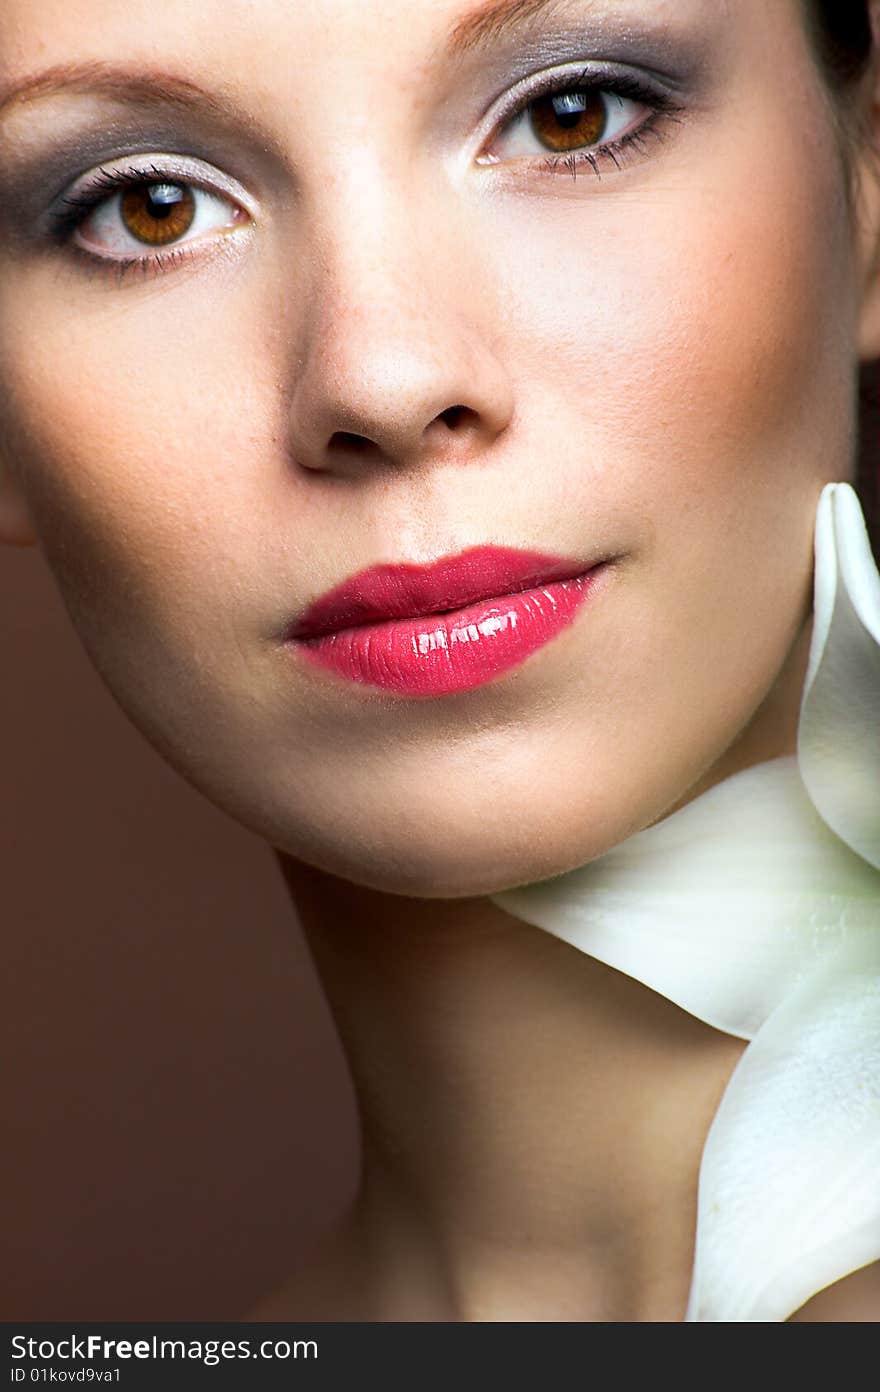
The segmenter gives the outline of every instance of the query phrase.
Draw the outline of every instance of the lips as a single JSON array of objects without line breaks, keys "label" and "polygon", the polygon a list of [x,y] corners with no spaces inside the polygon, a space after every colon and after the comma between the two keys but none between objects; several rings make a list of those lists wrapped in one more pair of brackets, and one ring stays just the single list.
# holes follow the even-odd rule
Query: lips
[{"label": "lips", "polygon": [[545,554],[509,548],[483,546],[472,548],[428,565],[389,564],[373,566],[348,579],[310,604],[288,633],[291,638],[308,639],[351,627],[393,619],[415,617],[460,609],[476,601],[517,593],[583,574],[589,566]]},{"label": "lips", "polygon": [[295,652],[344,678],[412,696],[436,696],[483,685],[524,660],[571,622],[604,566],[516,548],[482,546],[427,564],[381,564],[362,571],[313,601],[287,630],[286,637]]}]

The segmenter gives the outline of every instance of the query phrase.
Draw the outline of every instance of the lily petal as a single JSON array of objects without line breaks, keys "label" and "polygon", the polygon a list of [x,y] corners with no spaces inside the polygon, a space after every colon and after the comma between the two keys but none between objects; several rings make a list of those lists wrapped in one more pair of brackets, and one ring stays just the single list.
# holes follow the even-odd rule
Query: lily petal
[{"label": "lily petal", "polygon": [[704,1146],[699,1185],[696,1255],[687,1321],[783,1321],[825,1286],[880,1257],[880,930],[845,942],[792,991],[757,1034],[732,1075]]},{"label": "lily petal", "polygon": [[849,484],[828,484],[820,497],[816,528],[816,573],[813,639],[801,710],[798,739],[798,756],[803,779],[814,805],[831,828],[870,863],[880,869],[880,582],[858,497]]}]

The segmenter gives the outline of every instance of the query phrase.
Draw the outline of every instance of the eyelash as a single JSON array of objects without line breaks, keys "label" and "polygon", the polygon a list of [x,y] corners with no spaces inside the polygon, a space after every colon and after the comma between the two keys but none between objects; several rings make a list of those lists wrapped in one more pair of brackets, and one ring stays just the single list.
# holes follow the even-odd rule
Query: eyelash
[{"label": "eyelash", "polygon": [[[117,193],[144,183],[171,182],[197,189],[204,187],[191,179],[185,180],[156,164],[150,166],[108,169],[100,168],[93,174],[90,187],[77,197],[64,197],[52,216],[52,236],[91,270],[116,274],[120,283],[130,272],[140,270],[144,277],[155,271],[164,271],[180,265],[196,254],[185,243],[178,247],[170,246],[161,253],[147,253],[130,257],[98,256],[73,241],[73,234],[85,221],[91,212]],[[213,192],[206,186],[202,191]]]},{"label": "eyelash", "polygon": [[[636,101],[649,108],[652,114],[627,134],[590,148],[552,155],[538,162],[538,170],[550,174],[569,173],[574,180],[579,168],[589,167],[597,178],[602,178],[600,162],[606,159],[618,169],[636,152],[644,150],[648,137],[664,139],[663,124],[668,121],[679,122],[684,108],[671,95],[649,86],[633,74],[591,74],[588,68],[579,74],[558,77],[528,91],[518,103],[502,118],[502,132],[539,100],[554,96],[590,92],[622,97]],[[535,161],[530,157],[527,162],[532,169]]]}]

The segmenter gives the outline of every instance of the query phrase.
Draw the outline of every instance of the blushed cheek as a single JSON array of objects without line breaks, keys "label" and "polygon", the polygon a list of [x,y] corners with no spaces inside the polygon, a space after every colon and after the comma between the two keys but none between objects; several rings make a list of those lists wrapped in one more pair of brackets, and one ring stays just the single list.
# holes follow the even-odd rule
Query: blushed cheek
[{"label": "blushed cheek", "polygon": [[[781,497],[792,484],[808,499],[826,477],[846,477],[852,466],[855,307],[851,237],[843,177],[826,113],[817,111],[808,88],[798,99],[809,121],[779,98],[778,80],[715,118],[700,134],[686,137],[641,181],[568,192],[520,223],[505,247],[507,264],[530,266],[520,282],[511,279],[509,300],[517,306],[514,334],[552,392],[562,388],[583,422],[583,457],[594,462],[598,487],[614,492],[632,514],[679,504],[686,493],[719,516],[726,506],[734,513],[755,483]],[[544,260],[525,253],[536,236],[544,243]]]},{"label": "blushed cheek", "polygon": [[5,386],[0,401],[0,426],[4,463],[20,480],[44,551],[77,591],[95,587],[101,569],[102,534],[113,531],[112,471],[101,489],[95,475],[102,433],[100,407],[76,372],[58,362],[45,341],[29,333],[23,315],[15,313],[6,296],[0,315],[3,342],[11,346],[0,354],[0,375]]},{"label": "blushed cheek", "polygon": [[13,361],[0,364],[7,385],[2,408],[5,443],[15,454],[15,468],[21,476],[40,541],[75,620],[104,622],[123,607],[144,568],[138,561],[140,511],[135,507],[130,450],[116,427],[108,430],[108,400],[97,399],[80,373],[62,371],[45,358],[37,345],[18,337]]},{"label": "blushed cheek", "polygon": [[849,470],[853,398],[855,310],[851,274],[852,252],[842,176],[827,136],[824,147],[801,150],[783,131],[774,155],[758,155],[745,132],[742,145],[718,157],[724,180],[716,174],[707,189],[694,180],[694,196],[660,205],[642,246],[641,272],[634,255],[631,264],[639,289],[630,302],[638,307],[621,330],[620,373],[638,373],[640,408],[656,422],[679,481],[683,473],[697,490],[729,478],[736,492],[743,483],[797,483],[807,494],[816,482]]},{"label": "blushed cheek", "polygon": [[246,490],[249,471],[239,465],[260,417],[252,400],[244,401],[239,359],[234,349],[214,355],[205,347],[213,341],[195,318],[188,333],[163,339],[160,322],[152,343],[144,343],[137,316],[120,311],[86,327],[62,332],[54,303],[29,295],[28,308],[0,290],[0,330],[11,349],[0,352],[0,426],[4,449],[22,480],[42,544],[76,618],[109,624],[108,633],[133,635],[132,614],[136,609],[145,624],[164,627],[210,601],[218,551],[231,558],[248,508],[237,504],[236,489]]},{"label": "blushed cheek", "polygon": [[826,456],[848,441],[848,432],[841,428],[852,401],[852,386],[846,377],[846,337],[851,325],[847,312],[848,288],[842,271],[848,262],[841,241],[828,227],[829,210],[816,207],[806,216],[794,189],[759,190],[760,203],[755,209],[745,200],[728,210],[725,220],[707,225],[705,239],[688,260],[693,283],[711,287],[711,295],[694,302],[682,296],[679,350],[669,367],[684,389],[690,422],[700,422],[703,438],[714,447],[716,458],[745,471],[761,471],[769,458],[782,475],[791,467],[809,479],[811,455],[820,478],[830,462]]}]

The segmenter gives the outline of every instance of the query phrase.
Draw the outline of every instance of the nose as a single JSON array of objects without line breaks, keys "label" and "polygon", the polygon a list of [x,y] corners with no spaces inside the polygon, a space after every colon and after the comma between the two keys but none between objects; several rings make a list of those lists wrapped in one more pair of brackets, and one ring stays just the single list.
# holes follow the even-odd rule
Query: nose
[{"label": "nose", "polygon": [[317,236],[307,307],[300,323],[289,419],[291,457],[303,469],[351,477],[376,468],[423,469],[440,461],[476,462],[508,425],[514,410],[510,378],[493,345],[500,318],[492,303],[492,288],[478,255],[468,256],[466,239],[449,214],[423,217],[389,198],[374,197],[365,215],[354,220],[349,213],[332,227],[326,221]]}]

